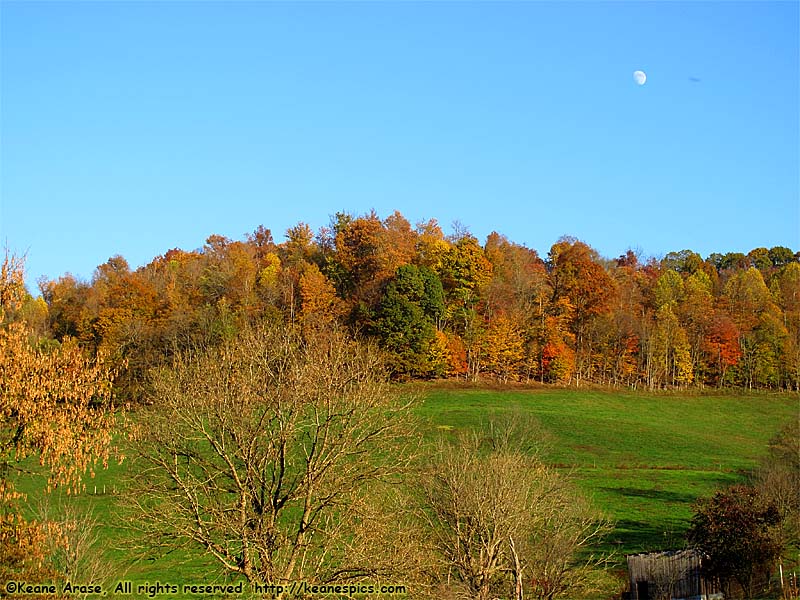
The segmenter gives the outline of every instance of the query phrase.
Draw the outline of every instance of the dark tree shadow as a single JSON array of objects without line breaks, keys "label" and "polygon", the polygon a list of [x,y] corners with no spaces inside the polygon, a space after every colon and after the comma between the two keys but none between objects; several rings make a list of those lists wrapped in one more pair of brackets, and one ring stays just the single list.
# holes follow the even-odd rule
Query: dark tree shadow
[{"label": "dark tree shadow", "polygon": [[644,498],[670,503],[682,503],[691,504],[697,499],[695,495],[688,493],[654,489],[645,489],[629,487],[606,487],[602,490],[627,497]]}]

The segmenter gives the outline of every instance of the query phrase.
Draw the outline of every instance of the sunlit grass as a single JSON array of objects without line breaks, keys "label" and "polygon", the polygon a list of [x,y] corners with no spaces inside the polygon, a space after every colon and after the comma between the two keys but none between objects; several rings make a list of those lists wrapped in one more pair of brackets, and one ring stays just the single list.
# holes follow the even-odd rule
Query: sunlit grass
[{"label": "sunlit grass", "polygon": [[798,396],[789,394],[658,394],[566,389],[512,390],[458,389],[433,385],[419,387],[423,400],[417,412],[435,427],[454,430],[474,427],[502,413],[520,413],[537,419],[545,433],[544,459],[572,476],[578,485],[616,525],[605,550],[614,548],[620,556],[629,553],[682,546],[695,499],[712,494],[716,489],[744,481],[766,452],[769,439],[791,418],[798,415]]},{"label": "sunlit grass", "polygon": [[[415,410],[427,439],[475,428],[503,414],[518,413],[532,417],[541,427],[533,434],[542,438],[545,460],[571,478],[616,525],[600,550],[616,552],[616,563],[621,565],[625,554],[655,549],[680,547],[692,512],[692,505],[698,497],[710,495],[715,489],[745,480],[767,450],[767,442],[786,421],[798,414],[798,396],[783,394],[724,394],[706,395],[656,394],[548,388],[502,390],[430,385],[405,386],[420,396]],[[86,480],[86,489],[74,497],[57,493],[54,497],[94,516],[97,522],[98,551],[109,564],[110,579],[141,583],[158,581],[206,583],[219,580],[217,570],[202,556],[179,549],[165,555],[136,558],[127,541],[119,500],[132,461],[111,462],[107,470],[100,469],[94,478]],[[20,477],[18,483],[33,510],[43,497],[41,477]]]}]

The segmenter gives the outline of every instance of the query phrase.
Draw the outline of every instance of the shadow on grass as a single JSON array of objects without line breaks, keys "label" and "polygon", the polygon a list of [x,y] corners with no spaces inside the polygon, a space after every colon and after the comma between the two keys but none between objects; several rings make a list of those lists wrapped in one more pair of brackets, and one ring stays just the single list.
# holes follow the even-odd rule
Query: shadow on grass
[{"label": "shadow on grass", "polygon": [[660,501],[670,503],[683,503],[690,504],[694,503],[697,497],[690,493],[653,489],[645,489],[629,487],[603,487],[603,491],[628,497],[642,498]]},{"label": "shadow on grass", "polygon": [[602,547],[605,552],[613,551],[615,555],[615,562],[622,563],[625,555],[654,551],[679,549],[685,547],[685,531],[689,524],[676,520],[671,520],[651,522],[628,519],[617,521],[613,531],[603,540]]}]

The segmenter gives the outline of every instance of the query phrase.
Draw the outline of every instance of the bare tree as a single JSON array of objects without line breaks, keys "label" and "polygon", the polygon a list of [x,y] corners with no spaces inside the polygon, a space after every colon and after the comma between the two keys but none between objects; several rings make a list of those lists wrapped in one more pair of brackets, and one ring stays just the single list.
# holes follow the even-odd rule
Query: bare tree
[{"label": "bare tree", "polygon": [[761,494],[774,503],[780,513],[782,525],[780,532],[782,546],[789,548],[800,545],[800,419],[794,418],[783,426],[770,441],[768,453],[755,473],[755,483]]},{"label": "bare tree", "polygon": [[439,550],[449,568],[447,579],[449,587],[461,590],[455,596],[480,600],[501,596],[522,600],[525,596],[549,599],[578,591],[589,579],[589,574],[599,561],[580,555],[608,530],[607,526],[562,476],[546,466],[536,455],[521,451],[516,438],[501,426],[483,434],[473,432],[461,436],[455,444],[440,443],[437,459],[423,485],[429,523]]},{"label": "bare tree", "polygon": [[[48,567],[58,577],[69,582],[81,584],[101,584],[107,587],[111,582],[112,576],[108,568],[108,558],[100,541],[97,518],[89,512],[79,509],[74,502],[67,501],[62,497],[44,496],[33,509],[37,522],[42,523],[44,549]],[[87,597],[87,594],[75,593],[80,597]],[[121,573],[114,573],[113,576],[119,577]]]},{"label": "bare tree", "polygon": [[263,326],[249,330],[220,347],[177,356],[171,368],[157,371],[153,378],[153,407],[138,414],[132,432],[140,465],[130,498],[135,510],[130,523],[144,534],[144,547],[186,545],[205,551],[227,572],[244,576],[249,582],[278,583],[302,579],[310,582],[389,577],[413,560],[397,529],[402,520],[388,520],[373,500],[378,492],[388,499],[410,461],[412,441],[409,402],[390,391],[377,353],[334,332],[306,342],[282,327]]}]

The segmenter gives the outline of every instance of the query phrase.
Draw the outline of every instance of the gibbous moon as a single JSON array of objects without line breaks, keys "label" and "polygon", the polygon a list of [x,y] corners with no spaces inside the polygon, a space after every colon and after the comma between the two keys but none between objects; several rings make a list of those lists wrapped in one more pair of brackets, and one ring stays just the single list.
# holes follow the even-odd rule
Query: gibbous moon
[{"label": "gibbous moon", "polygon": [[645,72],[640,70],[636,70],[633,74],[633,78],[637,85],[641,86],[645,84],[647,78]]}]

